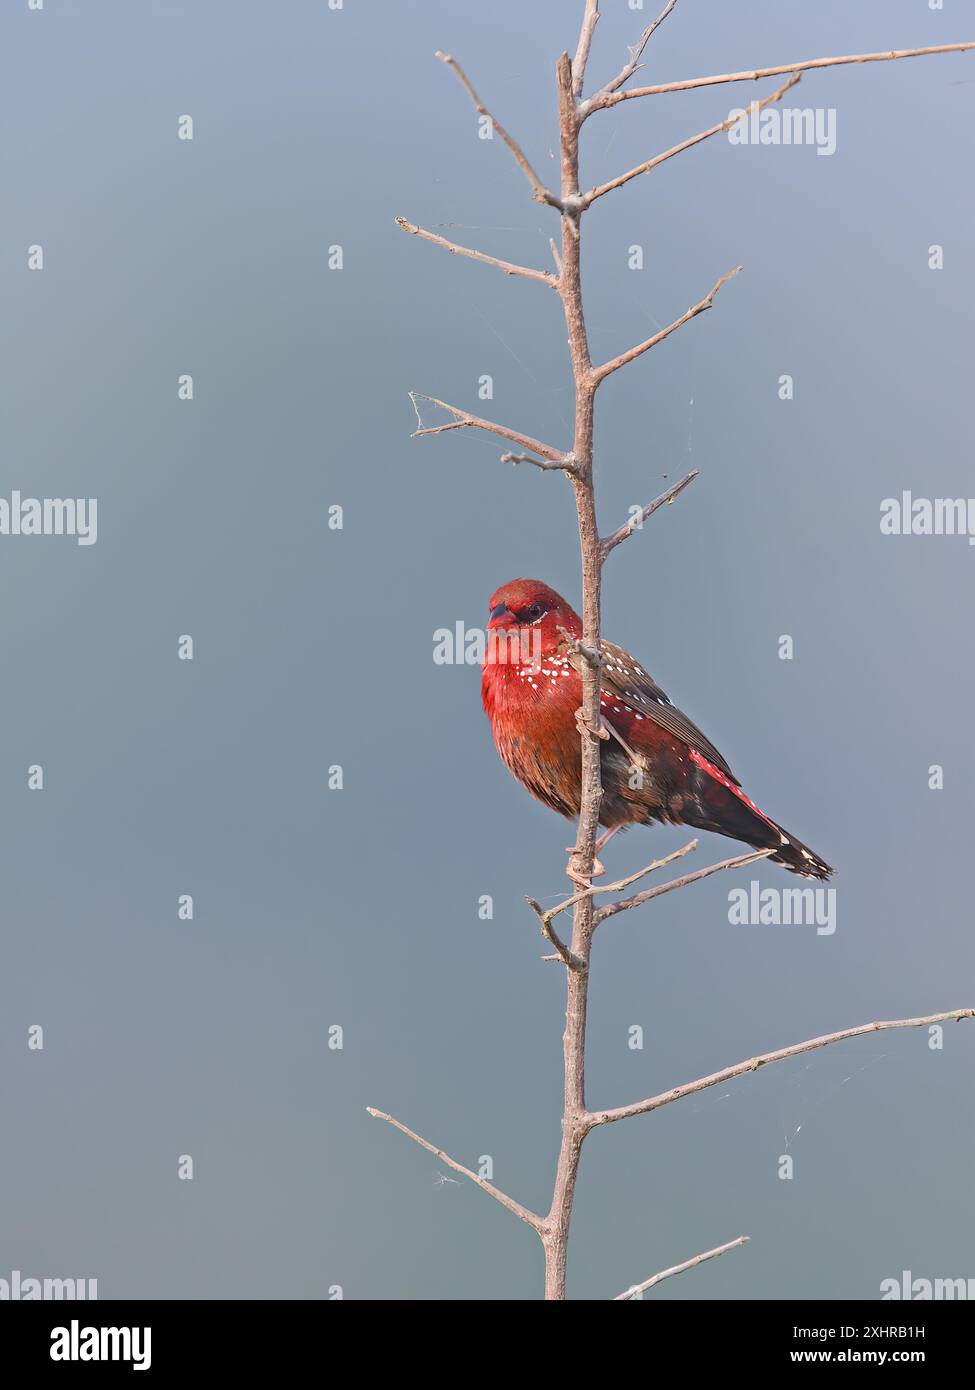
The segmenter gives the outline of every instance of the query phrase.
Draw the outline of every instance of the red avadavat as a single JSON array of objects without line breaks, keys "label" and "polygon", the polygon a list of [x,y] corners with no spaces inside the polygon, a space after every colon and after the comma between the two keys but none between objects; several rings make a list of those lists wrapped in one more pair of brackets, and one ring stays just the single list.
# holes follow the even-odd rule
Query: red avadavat
[{"label": "red avadavat", "polygon": [[[604,640],[601,645],[601,713],[609,736],[601,742],[602,797],[600,823],[612,832],[630,824],[675,823],[719,833],[760,849],[776,849],[771,858],[800,876],[828,879],[832,867],[764,814],[746,795],[722,755],[687,717],[677,710],[641,665],[621,648]],[[562,596],[539,580],[518,579],[501,586],[490,599],[489,644],[482,675],[482,697],[499,753],[511,772],[541,801],[568,818],[579,816],[581,769],[580,733],[576,718],[582,704],[581,657],[565,639],[564,631],[581,640],[583,623]]]}]

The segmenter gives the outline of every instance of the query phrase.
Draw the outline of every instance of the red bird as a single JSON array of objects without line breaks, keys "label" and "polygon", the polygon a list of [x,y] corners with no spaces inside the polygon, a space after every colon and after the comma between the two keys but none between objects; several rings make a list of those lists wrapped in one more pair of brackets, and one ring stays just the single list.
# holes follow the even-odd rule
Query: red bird
[{"label": "red bird", "polygon": [[[602,799],[600,821],[610,834],[630,824],[679,823],[738,839],[758,849],[775,848],[772,859],[799,875],[825,880],[833,871],[828,864],[768,817],[749,799],[719,751],[669,699],[638,662],[619,646],[601,642],[601,712],[609,737],[601,742]],[[539,580],[517,579],[499,588],[490,599],[489,640],[483,668],[482,697],[499,754],[509,769],[535,797],[568,818],[578,818],[581,795],[581,749],[577,716],[582,704],[581,659],[559,628],[581,640],[583,623],[568,602]]]}]

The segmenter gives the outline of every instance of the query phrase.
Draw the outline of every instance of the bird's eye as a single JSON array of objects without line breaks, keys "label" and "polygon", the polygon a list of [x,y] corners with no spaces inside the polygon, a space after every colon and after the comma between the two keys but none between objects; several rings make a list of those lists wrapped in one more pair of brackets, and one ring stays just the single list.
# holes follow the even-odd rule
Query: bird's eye
[{"label": "bird's eye", "polygon": [[524,609],[518,615],[521,622],[525,624],[531,625],[537,622],[545,615],[546,611],[543,605],[539,603],[535,603]]}]

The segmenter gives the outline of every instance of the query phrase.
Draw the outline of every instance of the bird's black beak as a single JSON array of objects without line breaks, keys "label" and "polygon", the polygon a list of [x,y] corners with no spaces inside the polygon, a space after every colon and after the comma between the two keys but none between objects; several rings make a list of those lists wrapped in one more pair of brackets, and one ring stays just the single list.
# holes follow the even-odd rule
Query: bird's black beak
[{"label": "bird's black beak", "polygon": [[494,623],[509,613],[507,606],[502,602],[494,607],[490,612],[489,619],[489,625]]}]

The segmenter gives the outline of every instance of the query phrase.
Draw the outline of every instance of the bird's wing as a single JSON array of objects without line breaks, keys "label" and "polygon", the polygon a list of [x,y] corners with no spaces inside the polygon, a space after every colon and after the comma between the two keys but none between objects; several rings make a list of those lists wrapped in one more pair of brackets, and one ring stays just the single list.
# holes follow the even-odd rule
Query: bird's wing
[{"label": "bird's wing", "polygon": [[650,719],[663,729],[684,743],[701,753],[737,785],[741,785],[721,754],[700,730],[678,709],[672,704],[666,694],[643,668],[623,649],[610,642],[602,641],[601,650],[604,659],[600,674],[602,688],[615,699]]}]

